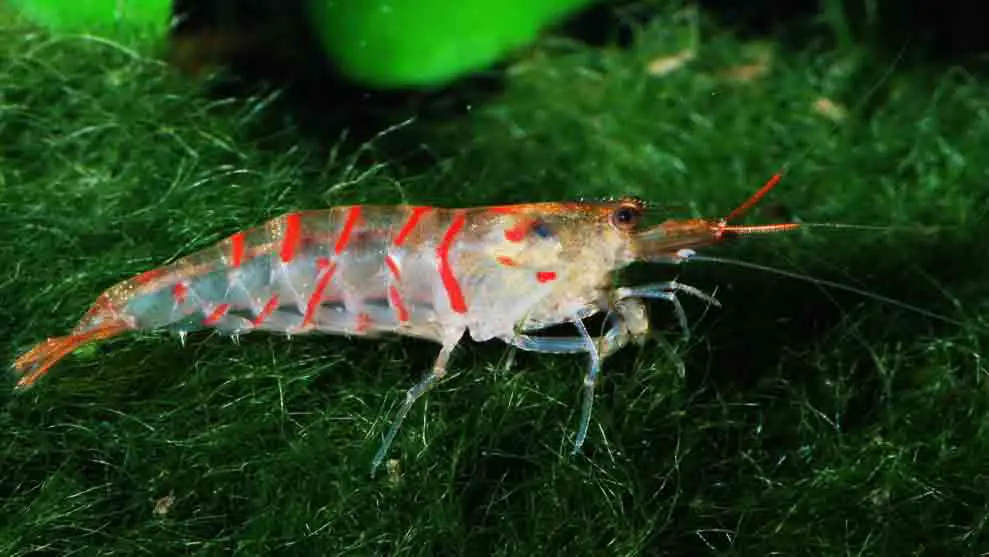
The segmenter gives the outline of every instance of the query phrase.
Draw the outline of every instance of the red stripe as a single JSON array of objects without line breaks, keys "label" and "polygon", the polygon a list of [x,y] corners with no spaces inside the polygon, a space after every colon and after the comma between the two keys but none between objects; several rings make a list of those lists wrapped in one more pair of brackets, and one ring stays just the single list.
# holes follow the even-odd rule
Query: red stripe
[{"label": "red stripe", "polygon": [[161,276],[165,274],[166,271],[162,268],[153,269],[140,274],[134,280],[139,284],[144,284],[148,283]]},{"label": "red stripe", "polygon": [[557,273],[550,271],[536,272],[536,278],[539,283],[546,283],[555,280],[557,277]]},{"label": "red stripe", "polygon": [[234,269],[240,267],[243,261],[244,249],[245,248],[244,241],[244,232],[239,232],[230,237],[231,245],[231,265]]},{"label": "red stripe", "polygon": [[362,334],[368,331],[371,325],[371,320],[370,316],[366,313],[359,313],[356,318],[355,329],[355,333]]},{"label": "red stripe", "polygon": [[385,264],[389,269],[395,280],[401,280],[401,275],[400,270],[397,263],[390,255],[385,255]]},{"label": "red stripe", "polygon": [[262,310],[253,321],[253,325],[257,326],[261,325],[263,321],[267,319],[271,314],[278,307],[279,299],[277,294],[273,294],[266,303]]},{"label": "red stripe", "polygon": [[297,213],[292,213],[285,216],[285,227],[280,254],[282,262],[287,263],[293,259],[297,248],[301,238],[301,216]]},{"label": "red stripe", "polygon": [[518,265],[516,261],[510,257],[506,256],[498,256],[496,259],[501,265],[510,267],[514,267]]},{"label": "red stripe", "polygon": [[409,321],[409,311],[405,305],[400,293],[396,287],[393,284],[389,289],[389,298],[398,320],[401,323],[405,323]]},{"label": "red stripe", "polygon": [[525,237],[530,224],[523,219],[519,219],[514,226],[505,230],[504,235],[508,241],[517,243],[522,241]]},{"label": "red stripe", "polygon": [[179,282],[174,285],[172,289],[172,293],[175,300],[178,304],[184,304],[187,297],[188,287],[185,283]]},{"label": "red stripe", "polygon": [[413,230],[419,221],[424,215],[433,209],[429,207],[412,207],[410,216],[393,240],[394,246],[401,246]]},{"label": "red stripe", "polygon": [[322,273],[315,288],[308,301],[305,313],[303,319],[303,327],[311,324],[316,311],[322,302],[324,292],[332,279],[336,268],[335,264],[331,263]]},{"label": "red stripe", "polygon": [[354,206],[349,209],[347,217],[335,247],[335,251],[336,255],[340,255],[345,249],[356,225],[360,217],[361,211],[361,206]]},{"label": "red stripe", "polygon": [[449,252],[453,242],[465,224],[466,218],[464,212],[457,212],[454,216],[452,221],[436,251],[439,262],[439,274],[449,299],[451,309],[455,312],[463,314],[467,312],[467,306],[462,292],[448,260]]},{"label": "red stripe", "polygon": [[223,303],[215,307],[211,314],[206,317],[203,322],[204,325],[212,325],[217,323],[226,315],[231,305],[227,303]]}]

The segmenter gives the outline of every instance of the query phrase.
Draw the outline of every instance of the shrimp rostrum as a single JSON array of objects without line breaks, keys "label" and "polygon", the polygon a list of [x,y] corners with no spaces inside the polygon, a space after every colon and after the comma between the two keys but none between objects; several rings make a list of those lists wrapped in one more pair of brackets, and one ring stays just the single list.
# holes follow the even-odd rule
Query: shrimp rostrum
[{"label": "shrimp rostrum", "polygon": [[[613,272],[636,261],[678,263],[691,256],[693,248],[711,244],[731,235],[791,230],[796,224],[738,226],[729,224],[773,187],[776,177],[726,218],[670,220],[646,227],[643,203],[633,198],[604,202],[538,203],[459,209],[406,206],[350,206],[284,215],[164,266],[123,281],[101,294],[69,335],[43,340],[13,363],[20,389],[31,386],[62,358],[81,345],[136,330],[167,329],[182,333],[207,327],[232,335],[262,330],[291,334],[322,333],[363,336],[391,333],[431,340],[442,346],[430,371],[409,389],[379,447],[372,466],[379,466],[409,409],[446,374],[448,359],[466,333],[475,341],[498,339],[521,350],[546,353],[586,353],[590,361],[583,380],[582,410],[573,450],[578,450],[586,440],[595,386],[604,360],[630,342],[643,339],[650,331],[644,299],[668,301],[686,331],[686,318],[678,296],[682,294],[717,303],[714,298],[693,287],[675,281],[620,287],[613,284]],[[598,338],[589,334],[583,320],[602,311],[607,313],[607,328]],[[543,337],[532,333],[560,324],[570,324],[576,329],[572,337]]]}]

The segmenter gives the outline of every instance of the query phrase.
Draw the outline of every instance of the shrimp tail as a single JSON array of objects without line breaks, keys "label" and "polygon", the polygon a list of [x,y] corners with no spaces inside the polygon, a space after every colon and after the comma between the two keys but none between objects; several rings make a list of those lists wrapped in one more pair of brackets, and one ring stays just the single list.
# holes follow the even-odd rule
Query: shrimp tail
[{"label": "shrimp tail", "polygon": [[107,295],[102,295],[68,336],[52,337],[39,343],[16,359],[12,366],[14,372],[19,378],[14,389],[25,390],[32,386],[63,358],[83,345],[116,336],[122,333],[136,328],[134,322],[118,312]]},{"label": "shrimp tail", "polygon": [[15,388],[21,391],[32,386],[63,358],[81,346],[93,342],[116,336],[132,328],[122,323],[108,323],[82,333],[73,334],[66,336],[49,338],[37,344],[28,351],[16,359],[12,366],[14,372],[19,378]]}]

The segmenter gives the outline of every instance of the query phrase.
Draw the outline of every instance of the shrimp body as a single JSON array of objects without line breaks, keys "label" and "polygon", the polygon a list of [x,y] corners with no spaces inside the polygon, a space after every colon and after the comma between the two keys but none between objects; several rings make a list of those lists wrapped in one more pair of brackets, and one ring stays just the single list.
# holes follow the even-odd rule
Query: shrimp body
[{"label": "shrimp body", "polygon": [[[447,331],[462,330],[466,319],[463,286],[455,280],[451,266],[465,245],[452,243],[466,218],[450,211],[421,207],[352,206],[280,216],[257,228],[238,233],[213,246],[111,288],[104,296],[137,329],[167,328],[183,331],[209,327],[231,334],[243,334],[256,330],[301,334],[316,332],[362,336],[395,333],[441,341]],[[437,232],[452,231],[448,242],[436,238]]]},{"label": "shrimp body", "polygon": [[[725,235],[790,230],[797,225],[728,226],[728,219],[670,220],[648,229],[639,224],[643,203],[630,199],[595,203],[537,203],[464,209],[449,209],[415,206],[349,206],[283,215],[160,268],[130,278],[103,292],[69,335],[43,341],[15,361],[19,389],[31,386],[62,358],[80,345],[134,330],[164,329],[185,332],[209,327],[234,336],[260,329],[291,334],[320,333],[366,336],[388,333],[428,339],[442,345],[432,369],[408,392],[372,463],[379,465],[412,404],[445,375],[449,356],[466,333],[477,342],[496,338],[524,350],[555,353],[588,353],[591,364],[584,381],[584,405],[574,450],[582,446],[587,430],[594,385],[603,359],[649,331],[643,298],[659,298],[672,302],[682,323],[686,322],[676,294],[685,293],[716,303],[715,299],[689,286],[673,282],[634,287],[615,287],[612,272],[636,261],[677,263],[690,255],[689,248],[719,242]],[[581,320],[601,311],[608,311],[611,327],[602,337],[591,338]],[[560,323],[573,323],[579,333],[573,337],[541,337],[528,334]],[[738,216],[776,183],[772,181],[728,217]]]}]

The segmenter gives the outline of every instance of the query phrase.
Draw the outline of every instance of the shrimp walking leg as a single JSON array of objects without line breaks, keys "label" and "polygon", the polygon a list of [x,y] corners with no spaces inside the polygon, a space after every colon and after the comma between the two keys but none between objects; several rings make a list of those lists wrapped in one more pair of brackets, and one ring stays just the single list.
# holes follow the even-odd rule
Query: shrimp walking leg
[{"label": "shrimp walking leg", "polygon": [[572,453],[576,454],[581,448],[586,438],[589,427],[596,385],[600,374],[601,364],[607,357],[623,348],[632,341],[639,342],[649,335],[649,322],[645,306],[641,300],[636,298],[628,298],[615,303],[609,316],[610,327],[601,338],[593,339],[582,322],[575,323],[588,349],[590,357],[589,366],[583,382],[583,398],[580,419]]},{"label": "shrimp walking leg", "polygon": [[615,294],[618,299],[635,298],[660,299],[668,301],[673,305],[676,316],[683,332],[684,340],[691,338],[685,311],[676,293],[680,292],[700,299],[717,307],[721,307],[720,302],[712,295],[706,293],[692,286],[675,281],[667,281],[653,284],[630,287],[617,288]]},{"label": "shrimp walking leg", "polygon": [[573,447],[572,454],[576,454],[580,449],[585,441],[588,430],[594,395],[594,391],[600,371],[602,358],[595,340],[591,337],[582,321],[577,320],[574,323],[587,347],[587,351],[589,355],[589,366],[583,381],[583,397],[580,420]]},{"label": "shrimp walking leg", "polygon": [[524,350],[547,353],[589,353],[588,369],[583,379],[582,404],[581,412],[572,453],[576,454],[586,440],[593,404],[595,388],[599,377],[603,359],[620,350],[630,342],[641,340],[648,335],[649,325],[645,307],[640,299],[629,298],[616,302],[609,315],[609,329],[599,338],[592,337],[581,320],[575,319],[572,324],[578,329],[579,337],[532,337],[521,334],[505,339],[507,343]]},{"label": "shrimp walking leg", "polygon": [[[579,450],[585,440],[588,429],[596,382],[600,371],[602,358],[598,346],[598,341],[591,337],[582,321],[576,319],[573,323],[581,335],[576,337],[532,337],[521,334],[505,339],[509,344],[523,350],[544,353],[589,353],[589,366],[583,382],[583,399],[580,420],[573,450],[574,454]],[[616,325],[601,338],[606,339],[622,325]],[[609,346],[616,346],[622,340],[617,339],[603,343]]]},{"label": "shrimp walking leg", "polygon": [[[639,340],[648,333],[648,323],[645,314],[645,307],[640,300],[628,298],[619,301],[609,316],[610,329],[594,341],[601,346],[604,354],[609,355],[619,350],[632,340]],[[524,351],[551,354],[568,354],[588,352],[588,345],[583,336],[565,337],[532,336],[521,333],[502,338],[505,343]],[[630,320],[634,321],[634,325],[629,324]]]},{"label": "shrimp walking leg", "polygon": [[383,461],[403,421],[415,402],[435,386],[446,374],[446,370],[449,359],[460,339],[456,341],[448,341],[444,343],[431,370],[415,385],[408,389],[404,400],[392,421],[372,461],[371,471],[372,475]]},{"label": "shrimp walking leg", "polygon": [[583,338],[579,337],[534,337],[523,334],[519,334],[514,336],[505,338],[505,342],[521,350],[540,353],[555,354],[583,353],[587,351],[587,345]]}]

